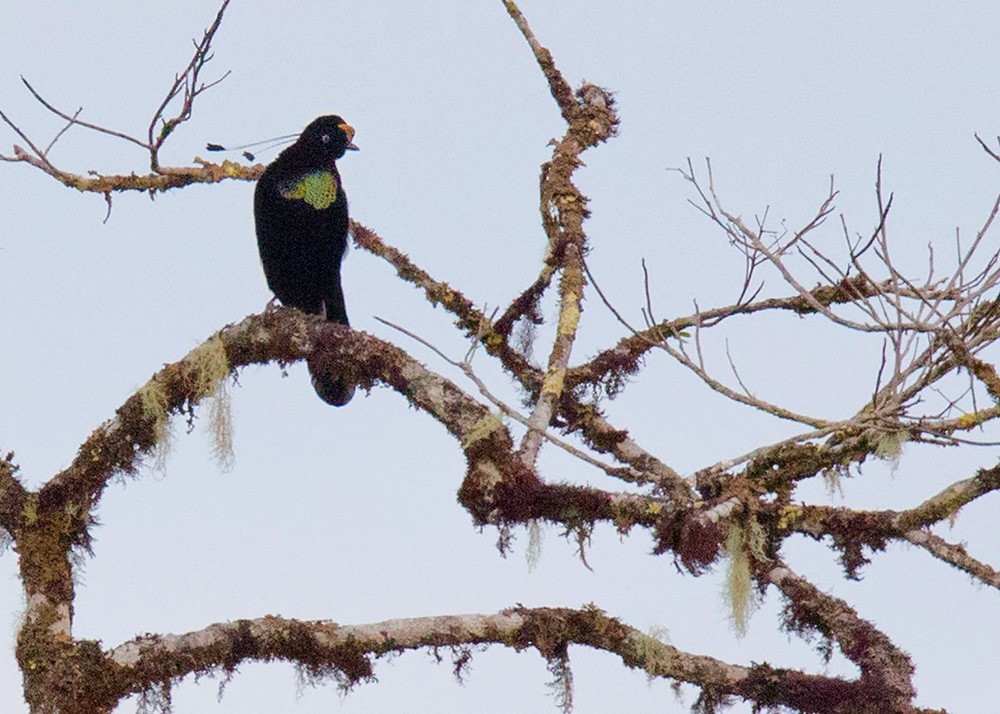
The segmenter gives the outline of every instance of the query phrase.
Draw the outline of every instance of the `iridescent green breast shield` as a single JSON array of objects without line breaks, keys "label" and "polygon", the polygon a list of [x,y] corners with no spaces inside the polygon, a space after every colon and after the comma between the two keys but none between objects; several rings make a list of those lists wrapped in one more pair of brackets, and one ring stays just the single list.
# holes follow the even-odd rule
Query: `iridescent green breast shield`
[{"label": "iridescent green breast shield", "polygon": [[317,210],[323,210],[329,208],[337,199],[338,181],[330,171],[315,171],[306,174],[296,180],[284,185],[279,191],[285,198],[302,200]]}]

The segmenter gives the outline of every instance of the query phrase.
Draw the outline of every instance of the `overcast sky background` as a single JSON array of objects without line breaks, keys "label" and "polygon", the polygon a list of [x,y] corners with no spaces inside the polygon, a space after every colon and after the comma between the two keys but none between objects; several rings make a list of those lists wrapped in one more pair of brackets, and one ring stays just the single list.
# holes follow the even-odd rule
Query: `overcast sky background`
[{"label": "overcast sky background", "polygon": [[[996,3],[798,3],[584,2],[524,0],[521,9],[571,84],[586,79],[616,91],[622,123],[620,137],[588,154],[576,180],[591,200],[589,265],[615,305],[637,324],[644,301],[640,260],[650,266],[652,299],[659,318],[733,302],[743,267],[737,253],[687,201],[694,193],[671,168],[711,156],[721,196],[734,213],[807,223],[834,177],[850,230],[867,234],[878,221],[873,189],[878,154],[895,200],[891,228],[900,262],[921,268],[929,241],[945,256],[957,230],[973,236],[996,196],[998,169],[972,138],[1000,133]],[[394,392],[380,388],[337,411],[315,398],[303,365],[246,369],[232,390],[236,467],[224,472],[213,463],[206,431],[179,423],[165,470],[109,486],[100,509],[94,556],[80,572],[74,633],[113,646],[144,632],[187,632],[220,621],[271,614],[356,624],[400,617],[499,610],[515,604],[575,607],[590,601],[639,629],[664,628],[673,645],[740,664],[761,662],[853,676],[855,670],[837,654],[827,668],[808,644],[776,631],[780,600],[768,598],[743,639],[734,637],[722,595],[723,569],[700,578],[679,574],[668,557],[653,557],[644,531],[622,539],[608,526],[597,527],[585,568],[556,530],[547,527],[539,566],[529,573],[522,531],[506,560],[496,552],[496,531],[477,532],[455,499],[465,462],[449,435]],[[501,2],[235,2],[227,13],[205,78],[233,74],[202,98],[163,151],[164,164],[188,165],[208,141],[234,144],[297,131],[318,114],[339,113],[355,127],[360,150],[339,163],[355,217],[482,306],[504,305],[535,277],[545,244],[537,207],[538,168],[564,127],[539,69]],[[117,195],[109,222],[101,196],[78,194],[24,164],[0,164],[0,451],[14,450],[25,480],[34,487],[71,462],[78,445],[163,363],[177,360],[219,328],[261,310],[270,297],[256,256],[249,183],[197,186],[156,196]],[[0,107],[43,145],[62,126],[20,86],[22,74],[51,102],[88,120],[139,134],[218,7],[205,0],[85,3],[1,1],[4,29],[0,52]],[[897,545],[874,557],[861,582],[845,582],[824,545],[793,539],[785,550],[792,566],[876,622],[916,660],[920,704],[973,713],[996,701],[997,595],[915,549]],[[557,711],[545,685],[551,678],[538,654],[495,649],[477,656],[463,686],[425,653],[378,664],[378,681],[341,698],[334,686],[299,691],[288,664],[243,666],[217,702],[218,680],[182,684],[173,695],[177,714],[217,712]],[[734,322],[706,341],[710,368],[729,379],[725,340],[744,380],[762,396],[827,419],[848,416],[864,403],[877,373],[879,343],[841,336],[818,320],[780,316]],[[611,420],[683,474],[789,435],[790,427],[728,404],[659,355],[608,410]],[[343,266],[352,326],[392,340],[436,370],[457,378],[435,354],[375,321],[375,315],[405,326],[457,358],[467,349],[442,311],[431,308],[381,260],[356,249]],[[997,448],[951,451],[909,448],[896,469],[870,462],[834,502],[860,507],[908,508],[997,459]],[[695,698],[625,669],[615,657],[573,648],[576,712],[684,712]],[[53,150],[52,162],[69,171],[146,172],[146,157],[133,146],[75,128]],[[25,712],[12,648],[23,604],[10,549],[0,563],[0,712]],[[1000,563],[995,495],[969,506],[946,536],[988,563]],[[594,294],[589,295],[574,358],[579,362],[624,334]],[[548,448],[541,459],[546,479],[620,486]],[[517,401],[501,374],[480,354],[475,365],[506,399]],[[799,497],[827,503],[822,484],[805,484]],[[830,246],[840,246],[839,219],[822,230]],[[0,152],[20,140],[0,126]],[[767,292],[788,294],[773,275]]]}]

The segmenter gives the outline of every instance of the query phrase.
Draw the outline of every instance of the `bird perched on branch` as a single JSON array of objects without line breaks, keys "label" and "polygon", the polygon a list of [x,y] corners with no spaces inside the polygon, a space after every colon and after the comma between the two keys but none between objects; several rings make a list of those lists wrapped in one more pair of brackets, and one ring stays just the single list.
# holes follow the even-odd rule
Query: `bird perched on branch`
[{"label": "bird perched on branch", "polygon": [[[352,141],[355,131],[340,116],[319,116],[305,128],[294,143],[285,149],[266,168],[255,188],[254,208],[258,248],[269,288],[283,304],[343,325],[349,325],[341,283],[341,263],[347,248],[348,220],[348,203],[335,162],[349,150],[358,150]],[[320,368],[312,359],[308,363],[314,389],[323,400],[334,406],[342,406],[352,399],[355,387],[346,385],[336,374]]]}]

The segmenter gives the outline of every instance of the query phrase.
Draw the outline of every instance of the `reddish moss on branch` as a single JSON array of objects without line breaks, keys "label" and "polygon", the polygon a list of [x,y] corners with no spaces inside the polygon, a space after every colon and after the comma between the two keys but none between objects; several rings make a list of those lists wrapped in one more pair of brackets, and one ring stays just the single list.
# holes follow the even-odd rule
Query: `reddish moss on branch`
[{"label": "reddish moss on branch", "polygon": [[671,550],[688,571],[696,575],[703,573],[709,569],[719,556],[724,535],[722,530],[715,521],[704,517],[700,511],[688,509],[682,511],[666,512],[654,528],[655,544],[653,554],[662,554]]}]

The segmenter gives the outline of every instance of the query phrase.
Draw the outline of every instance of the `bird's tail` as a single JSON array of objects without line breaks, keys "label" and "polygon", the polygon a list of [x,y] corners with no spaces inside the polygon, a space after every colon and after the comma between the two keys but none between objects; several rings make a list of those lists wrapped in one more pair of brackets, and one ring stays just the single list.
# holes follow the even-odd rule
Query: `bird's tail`
[{"label": "bird's tail", "polygon": [[[317,394],[324,402],[337,407],[346,405],[353,397],[355,390],[354,385],[348,385],[339,376],[337,372],[326,367],[316,358],[308,358],[307,364],[311,378],[312,384]],[[322,307],[322,314],[329,321],[345,325],[349,325],[342,295],[338,299],[324,301]]]},{"label": "bird's tail", "polygon": [[339,407],[347,404],[353,397],[355,390],[354,385],[348,385],[335,373],[323,370],[309,361],[308,365],[313,387],[320,398],[330,405]]}]

